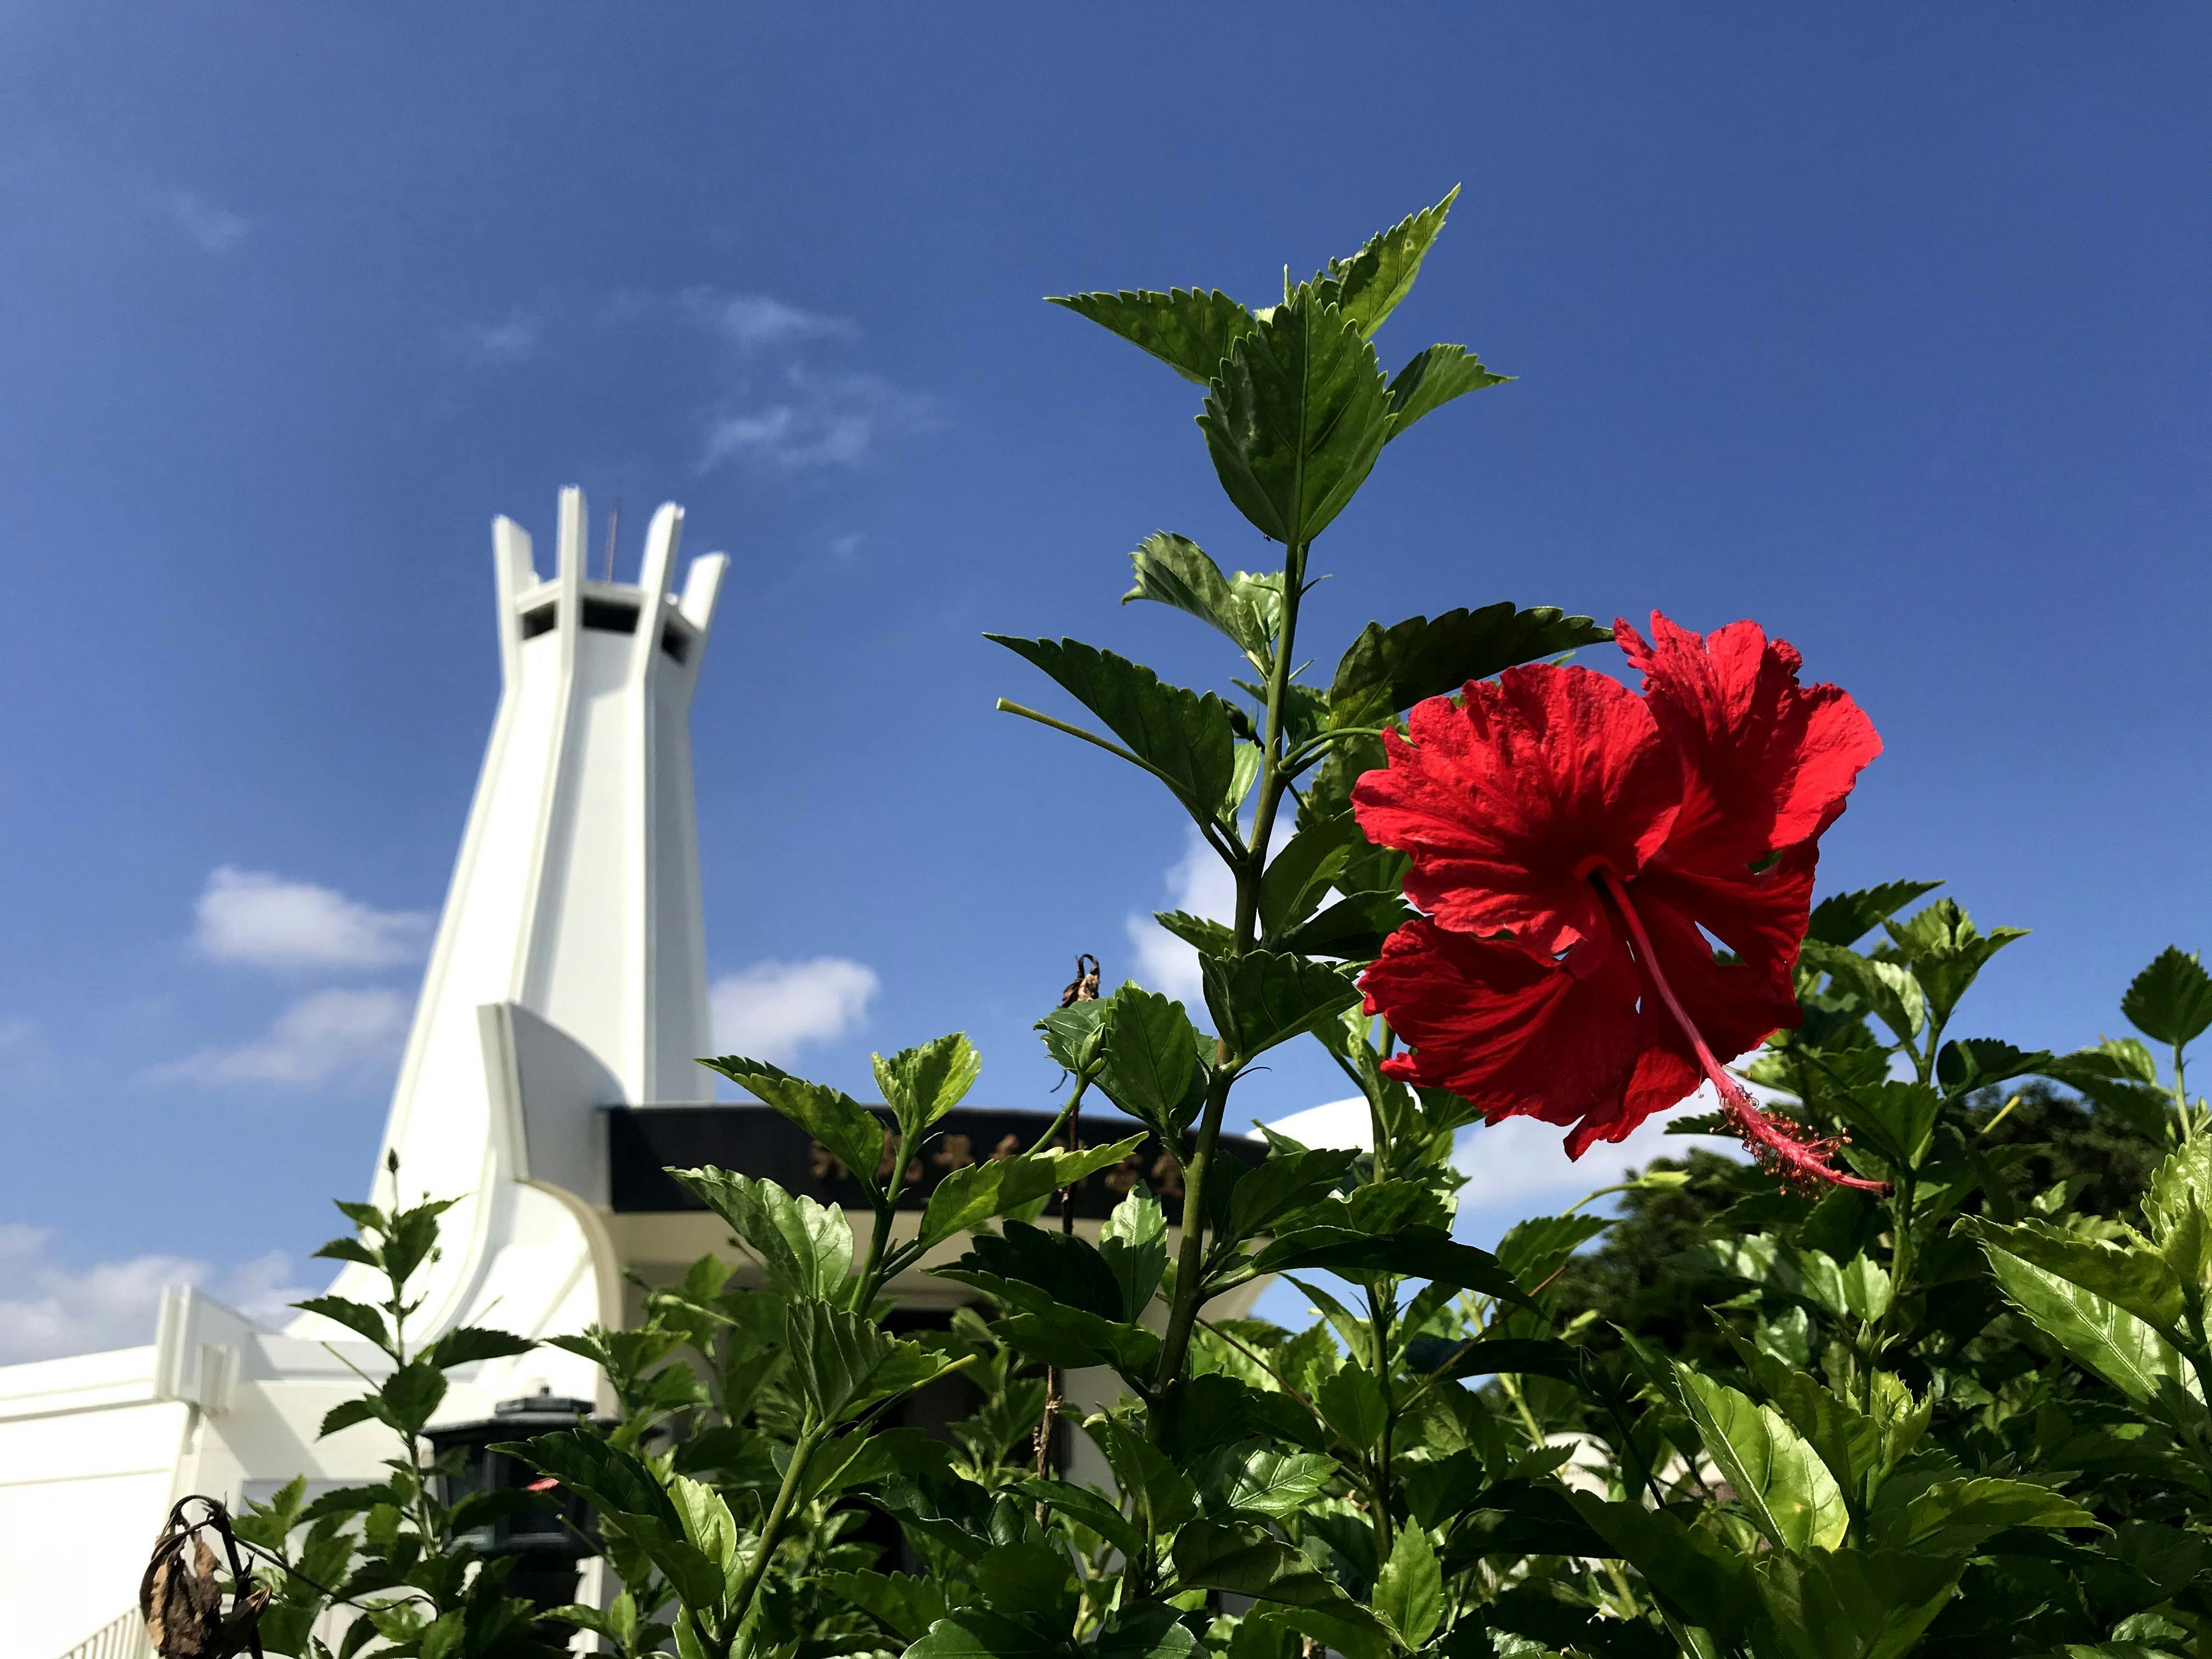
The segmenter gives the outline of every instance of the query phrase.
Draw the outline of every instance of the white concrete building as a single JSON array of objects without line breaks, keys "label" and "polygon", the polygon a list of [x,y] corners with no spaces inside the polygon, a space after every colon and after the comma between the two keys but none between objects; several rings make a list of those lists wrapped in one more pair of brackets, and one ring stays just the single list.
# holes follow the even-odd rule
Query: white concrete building
[{"label": "white concrete building", "polygon": [[[662,1171],[708,1162],[746,1170],[828,1202],[858,1192],[801,1133],[763,1105],[714,1103],[696,1056],[712,1054],[689,737],[690,713],[727,561],[717,553],[694,561],[672,592],[682,510],[666,504],[652,519],[635,585],[587,577],[584,496],[563,490],[553,570],[541,572],[525,531],[502,517],[493,526],[501,696],[389,1110],[382,1148],[398,1153],[405,1195],[459,1196],[412,1338],[481,1322],[537,1338],[624,1322],[623,1271],[664,1279],[725,1243],[725,1229]],[[146,1650],[133,1607],[139,1577],[162,1516],[177,1497],[264,1498],[296,1474],[328,1486],[380,1478],[389,1431],[370,1424],[318,1441],[319,1421],[380,1358],[348,1331],[313,1316],[268,1331],[191,1287],[167,1291],[152,1346],[0,1368],[0,1659],[136,1659]],[[440,1420],[483,1419],[500,1401],[536,1392],[606,1400],[587,1361],[546,1348],[457,1371]],[[914,1202],[948,1169],[1039,1132],[1037,1114],[963,1109],[947,1118]],[[1077,1196],[1079,1224],[1092,1231],[1121,1190],[1158,1170],[1148,1148],[1123,1170],[1091,1177]],[[915,1271],[893,1288],[911,1310],[950,1310],[969,1293]],[[332,1289],[372,1302],[379,1282],[348,1265]],[[380,1152],[373,1195],[392,1198]]]}]

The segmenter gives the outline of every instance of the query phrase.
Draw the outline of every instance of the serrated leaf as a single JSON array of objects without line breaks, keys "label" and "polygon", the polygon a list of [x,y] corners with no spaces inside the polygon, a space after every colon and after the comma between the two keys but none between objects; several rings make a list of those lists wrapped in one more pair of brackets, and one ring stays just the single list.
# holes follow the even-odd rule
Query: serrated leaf
[{"label": "serrated leaf", "polygon": [[1871,1537],[1881,1548],[1966,1555],[2000,1531],[2011,1528],[2061,1528],[2096,1526],[2095,1518],[2088,1510],[2055,1491],[2027,1482],[1984,1476],[1939,1481],[1918,1490],[1900,1480],[1879,1497],[1868,1522]]},{"label": "serrated leaf", "polygon": [[1249,1452],[1227,1485],[1225,1498],[1230,1507],[1280,1519],[1297,1514],[1310,1504],[1335,1475],[1339,1467],[1334,1459],[1310,1453],[1285,1453],[1268,1448]]},{"label": "serrated leaf", "polygon": [[1122,1494],[1129,1499],[1154,1535],[1167,1532],[1196,1514],[1197,1497],[1192,1480],[1139,1431],[1113,1416],[1097,1416],[1087,1420],[1083,1427],[1106,1458]]},{"label": "serrated leaf", "polygon": [[635,1544],[665,1575],[688,1607],[712,1609],[719,1604],[726,1589],[726,1573],[685,1537],[683,1522],[667,1492],[645,1462],[588,1431],[563,1430],[526,1441],[497,1443],[489,1449],[514,1455],[586,1498],[596,1506],[602,1526]]},{"label": "serrated leaf", "polygon": [[1413,919],[1413,912],[1397,892],[1358,892],[1340,899],[1287,933],[1277,942],[1284,952],[1303,956],[1331,957],[1364,963],[1378,957],[1389,935]]},{"label": "serrated leaf", "polygon": [[1793,1659],[1896,1659],[1912,1649],[1923,1632],[1950,1598],[1964,1563],[1960,1559],[1916,1553],[1850,1550],[1802,1556],[1777,1553],[1759,1561],[1753,1577],[1772,1630]]},{"label": "serrated leaf", "polygon": [[1425,1529],[1416,1525],[1401,1525],[1374,1589],[1374,1611],[1395,1631],[1408,1650],[1424,1648],[1441,1622],[1445,1608],[1443,1577],[1432,1545]]},{"label": "serrated leaf", "polygon": [[2171,1338],[2180,1328],[2185,1306],[2182,1284],[2167,1261],[2153,1251],[2081,1237],[2037,1219],[2003,1226],[1979,1216],[1961,1219],[1959,1228],[1987,1245],[2005,1251],[2097,1297],[2111,1302]]},{"label": "serrated leaf", "polygon": [[1143,1553],[1146,1543],[1144,1533],[1110,1499],[1097,1492],[1054,1479],[1024,1478],[1013,1483],[1014,1489],[1091,1529],[1133,1560]]},{"label": "serrated leaf", "polygon": [[1348,322],[1365,335],[1372,335],[1413,286],[1426,252],[1443,228],[1461,187],[1455,185],[1440,202],[1411,215],[1370,239],[1354,256],[1331,259],[1309,286],[1320,303],[1337,305]]},{"label": "serrated leaf", "polygon": [[390,1334],[385,1315],[376,1308],[337,1296],[326,1295],[310,1297],[289,1305],[295,1309],[325,1318],[356,1332],[380,1347],[389,1349]]},{"label": "serrated leaf", "polygon": [[326,1437],[344,1429],[364,1422],[380,1419],[377,1402],[372,1398],[361,1398],[341,1402],[329,1410],[322,1419],[317,1437]]},{"label": "serrated leaf", "polygon": [[1688,1623],[1709,1629],[1724,1641],[1737,1642],[1752,1616],[1753,1583],[1747,1561],[1714,1537],[1690,1530],[1676,1516],[1664,1510],[1649,1510],[1635,1500],[1610,1502],[1571,1489],[1566,1500],[1610,1553],[1634,1565],[1670,1611]]},{"label": "serrated leaf", "polygon": [[1234,504],[1261,533],[1279,543],[1304,544],[1320,533],[1350,500],[1370,471],[1390,429],[1386,386],[1371,345],[1341,311],[1304,289],[1235,341],[1212,383],[1200,422],[1222,485]]},{"label": "serrated leaf", "polygon": [[731,1055],[701,1061],[803,1128],[847,1167],[848,1173],[874,1197],[881,1192],[877,1173],[884,1158],[884,1126],[880,1119],[838,1090],[799,1079],[769,1062]]},{"label": "serrated leaf", "polygon": [[775,1182],[710,1166],[688,1170],[672,1170],[668,1172],[719,1215],[759,1261],[772,1286],[787,1296],[804,1299],[835,1298],[842,1294],[852,1261],[854,1237],[842,1210],[787,1192]]},{"label": "serrated leaf", "polygon": [[447,1379],[435,1366],[419,1358],[396,1370],[380,1384],[378,1394],[382,1407],[378,1414],[404,1435],[418,1435],[437,1410],[447,1390]]},{"label": "serrated leaf", "polygon": [[979,1607],[966,1607],[935,1621],[921,1638],[907,1648],[902,1659],[1047,1659],[1047,1656],[1065,1656],[1067,1644],[1059,1638],[1038,1633],[1024,1625]]},{"label": "serrated leaf", "polygon": [[1328,694],[1329,725],[1336,728],[1375,726],[1429,697],[1458,692],[1469,681],[1483,679],[1517,665],[1607,640],[1612,630],[1596,626],[1589,617],[1571,616],[1549,605],[1517,610],[1509,600],[1474,610],[1457,609],[1434,617],[1413,617],[1386,629],[1376,622],[1368,623],[1339,661]]},{"label": "serrated leaf", "polygon": [[1113,1274],[1121,1292],[1124,1316],[1131,1320],[1140,1318],[1159,1285],[1167,1265],[1166,1221],[1162,1207],[1148,1191],[1133,1188],[1114,1209],[1101,1229],[1098,1251]]},{"label": "serrated leaf", "polygon": [[1154,920],[1165,930],[1204,955],[1226,957],[1235,953],[1235,933],[1229,925],[1180,911],[1154,913]]},{"label": "serrated leaf", "polygon": [[1180,1583],[1293,1606],[1324,1608],[1342,1618],[1364,1623],[1371,1619],[1304,1554],[1258,1527],[1195,1520],[1183,1527],[1176,1536],[1172,1554]]},{"label": "serrated leaf", "polygon": [[1367,843],[1348,812],[1336,818],[1304,823],[1268,863],[1262,876],[1258,908],[1262,941],[1273,946],[1285,931],[1311,917],[1357,848]]},{"label": "serrated leaf", "polygon": [[875,1079],[896,1121],[908,1134],[915,1137],[956,1106],[971,1089],[979,1074],[982,1059],[963,1033],[953,1033],[919,1047],[904,1050],[887,1060],[879,1054],[871,1056]]},{"label": "serrated leaf", "polygon": [[1936,1080],[1953,1093],[1963,1093],[2014,1078],[2043,1073],[2054,1059],[2046,1050],[2025,1051],[2001,1040],[1967,1037],[1946,1042],[1937,1054]]},{"label": "serrated leaf", "polygon": [[1138,1134],[1106,1146],[1067,1152],[1054,1150],[984,1161],[950,1171],[930,1194],[916,1237],[925,1249],[1109,1166],[1122,1161],[1144,1139]]},{"label": "serrated leaf", "polygon": [[1209,556],[1185,537],[1158,531],[1145,538],[1130,556],[1135,583],[1121,601],[1149,600],[1167,605],[1212,626],[1257,662],[1267,658],[1275,623],[1273,610],[1257,602],[1252,592],[1239,592]]},{"label": "serrated leaf", "polygon": [[1231,1194],[1228,1233],[1235,1238],[1246,1238],[1267,1230],[1282,1218],[1310,1205],[1332,1192],[1360,1157],[1352,1150],[1314,1149],[1272,1157],[1241,1176]]},{"label": "serrated leaf", "polygon": [[1297,1036],[1359,1000],[1360,992],[1352,979],[1331,966],[1276,952],[1255,950],[1238,958],[1201,958],[1201,977],[1208,1008],[1240,1064],[1247,1064],[1267,1050]]},{"label": "serrated leaf", "polygon": [[1808,938],[1820,943],[1841,948],[1851,948],[1868,933],[1906,904],[1942,885],[1942,882],[1903,880],[1829,896],[1814,907],[1810,918]]},{"label": "serrated leaf", "polygon": [[1832,1549],[1842,1544],[1850,1522],[1843,1494],[1825,1462],[1778,1411],[1757,1404],[1741,1392],[1680,1364],[1675,1366],[1682,1402],[1706,1449],[1759,1528],[1777,1547],[1801,1553],[1814,1548]]},{"label": "serrated leaf", "polygon": [[1388,391],[1390,425],[1386,442],[1395,439],[1427,414],[1462,395],[1505,383],[1512,378],[1492,372],[1462,345],[1441,343],[1430,346],[1414,356],[1390,382]]},{"label": "serrated leaf", "polygon": [[860,1571],[824,1572],[821,1581],[830,1590],[862,1608],[905,1643],[919,1639],[933,1622],[947,1615],[945,1582],[935,1577]]},{"label": "serrated leaf", "polygon": [[2197,953],[2184,953],[2176,946],[2168,946],[2136,976],[2123,996],[2121,1008],[2124,1017],[2153,1039],[2172,1046],[2190,1042],[2212,1025],[2212,975],[2201,965]]},{"label": "serrated leaf", "polygon": [[1197,1115],[1205,1097],[1206,1065],[1200,1054],[1201,1039],[1179,1002],[1133,985],[1124,985],[1113,997],[1114,1037],[1097,1080],[1099,1087],[1118,1108],[1170,1137],[1178,1137]]},{"label": "serrated leaf", "polygon": [[985,637],[1016,653],[1043,671],[1091,711],[1125,746],[1171,785],[1190,810],[1212,821],[1229,791],[1235,772],[1235,736],[1228,709],[1217,694],[1200,693],[1163,682],[1151,668],[1071,639],[1054,641],[988,634]]},{"label": "serrated leaf", "polygon": [[2114,1303],[1985,1240],[1983,1244],[1993,1271],[2007,1297],[2073,1358],[2140,1404],[2148,1404],[2172,1387],[2194,1394],[2193,1380],[2180,1353],[2148,1324]]},{"label": "serrated leaf", "polygon": [[502,1330],[464,1325],[448,1331],[436,1340],[424,1357],[428,1363],[442,1370],[461,1364],[495,1358],[514,1357],[534,1351],[538,1345],[532,1340]]},{"label": "serrated leaf", "polygon": [[1212,380],[1236,339],[1259,325],[1249,310],[1220,291],[1176,289],[1167,291],[1122,290],[1048,297],[1049,301],[1092,320],[1163,361],[1185,379],[1203,386]]},{"label": "serrated leaf", "polygon": [[1805,964],[1824,970],[1843,988],[1863,1001],[1903,1041],[1916,1036],[1925,1023],[1926,1007],[1921,985],[1909,969],[1896,963],[1875,960],[1844,948],[1831,946],[1808,939],[1801,954]]},{"label": "serrated leaf", "polygon": [[1530,1304],[1516,1283],[1490,1253],[1458,1242],[1435,1229],[1414,1228],[1379,1238],[1333,1225],[1315,1225],[1281,1233],[1255,1256],[1254,1265],[1261,1273],[1320,1269],[1357,1279],[1383,1274],[1426,1280],[1525,1306]]}]

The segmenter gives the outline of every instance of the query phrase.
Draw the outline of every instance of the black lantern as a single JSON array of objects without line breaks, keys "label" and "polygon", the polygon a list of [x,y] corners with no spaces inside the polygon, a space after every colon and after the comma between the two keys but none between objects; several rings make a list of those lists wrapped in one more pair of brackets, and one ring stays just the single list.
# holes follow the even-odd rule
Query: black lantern
[{"label": "black lantern", "polygon": [[[584,1498],[562,1486],[549,1486],[539,1500],[526,1508],[507,1510],[459,1535],[484,1558],[520,1557],[505,1583],[508,1592],[545,1607],[574,1601],[578,1562],[598,1553],[595,1516]],[[541,1482],[540,1472],[512,1455],[489,1449],[495,1443],[520,1440],[576,1425],[592,1416],[592,1402],[541,1393],[537,1395],[500,1402],[491,1418],[428,1428],[425,1432],[438,1465],[434,1487],[440,1502],[450,1507],[475,1492],[526,1491]],[[613,1427],[611,1419],[601,1419],[600,1427]]]}]

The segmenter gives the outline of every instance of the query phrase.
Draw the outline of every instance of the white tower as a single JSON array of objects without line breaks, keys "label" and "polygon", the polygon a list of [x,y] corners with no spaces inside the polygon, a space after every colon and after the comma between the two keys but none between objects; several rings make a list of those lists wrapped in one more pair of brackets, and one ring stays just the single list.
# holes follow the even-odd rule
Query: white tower
[{"label": "white tower", "polygon": [[[617,1264],[591,1200],[605,1201],[605,1136],[597,1108],[709,1099],[711,1080],[696,1060],[711,1051],[689,736],[689,713],[726,559],[717,553],[692,562],[678,598],[669,592],[684,514],[670,502],[652,517],[636,586],[588,579],[586,500],[574,488],[562,491],[556,568],[541,574],[527,533],[503,516],[493,526],[502,694],[390,1109],[376,1178],[379,1200],[392,1197],[383,1156],[396,1152],[403,1195],[465,1198],[446,1218],[443,1260],[430,1272],[419,1334],[481,1322],[536,1337],[619,1320]],[[562,1370],[557,1391],[592,1395],[589,1366],[549,1349],[519,1364],[535,1377]],[[365,1269],[345,1267],[335,1292],[377,1301]],[[320,1320],[301,1319],[292,1334],[331,1335]]]}]

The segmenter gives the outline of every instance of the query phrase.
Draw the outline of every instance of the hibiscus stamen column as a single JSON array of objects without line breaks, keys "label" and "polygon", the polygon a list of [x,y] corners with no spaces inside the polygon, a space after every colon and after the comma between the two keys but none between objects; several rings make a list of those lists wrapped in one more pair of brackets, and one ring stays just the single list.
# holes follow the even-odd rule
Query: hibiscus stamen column
[{"label": "hibiscus stamen column", "polygon": [[1887,1183],[1846,1174],[1826,1161],[1841,1143],[1834,1139],[1808,1134],[1791,1119],[1759,1106],[1741,1083],[1724,1069],[1673,991],[1647,931],[1624,884],[1611,870],[1601,867],[1594,875],[1626,928],[1636,956],[1664,1007],[1682,1031],[1719,1098],[1724,1115],[1753,1154],[1786,1178],[1808,1183],[1820,1182],[1879,1194],[1888,1192]]}]

